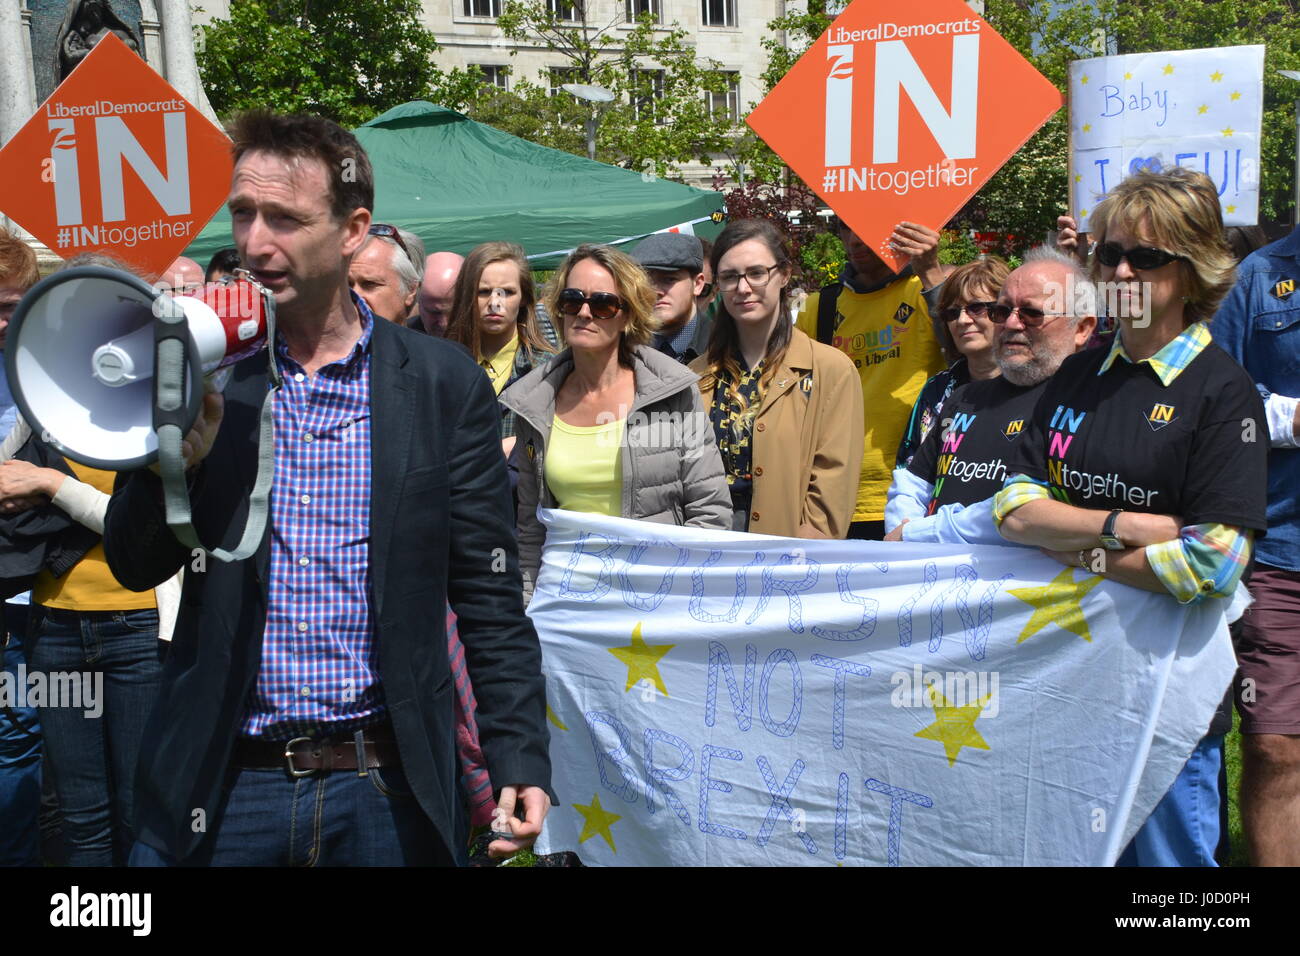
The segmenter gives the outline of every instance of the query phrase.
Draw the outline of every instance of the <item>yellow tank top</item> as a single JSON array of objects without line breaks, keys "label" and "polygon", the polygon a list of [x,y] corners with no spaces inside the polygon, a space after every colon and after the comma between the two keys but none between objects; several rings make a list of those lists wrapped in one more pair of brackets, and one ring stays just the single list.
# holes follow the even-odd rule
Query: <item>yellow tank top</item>
[{"label": "yellow tank top", "polygon": [[619,517],[622,509],[621,449],[625,420],[621,419],[607,424],[592,426],[575,426],[564,423],[557,416],[553,419],[551,435],[546,451],[544,470],[547,485],[561,509]]},{"label": "yellow tank top", "polygon": [[[122,587],[113,576],[107,564],[101,540],[71,569],[58,579],[45,570],[40,571],[33,584],[32,597],[33,603],[66,610],[87,611],[112,611],[156,608],[154,591],[132,592]],[[112,493],[116,473],[91,468],[69,460],[69,465],[78,479],[106,494]]]}]

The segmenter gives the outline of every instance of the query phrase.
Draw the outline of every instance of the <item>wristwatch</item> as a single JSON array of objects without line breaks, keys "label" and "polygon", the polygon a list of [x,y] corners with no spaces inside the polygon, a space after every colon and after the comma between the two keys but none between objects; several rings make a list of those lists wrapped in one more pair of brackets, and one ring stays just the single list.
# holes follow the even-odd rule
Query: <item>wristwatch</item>
[{"label": "wristwatch", "polygon": [[1115,509],[1110,512],[1105,521],[1100,534],[1100,542],[1104,548],[1111,551],[1124,549],[1126,545],[1115,533],[1117,518],[1122,513],[1122,509]]}]

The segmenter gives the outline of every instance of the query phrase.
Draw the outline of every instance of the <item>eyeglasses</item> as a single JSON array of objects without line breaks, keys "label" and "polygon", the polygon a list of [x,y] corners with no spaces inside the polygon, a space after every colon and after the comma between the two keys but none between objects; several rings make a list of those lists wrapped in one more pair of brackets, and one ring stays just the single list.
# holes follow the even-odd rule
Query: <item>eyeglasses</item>
[{"label": "eyeglasses", "polygon": [[412,264],[417,265],[414,258],[402,238],[397,228],[393,225],[381,223],[372,223],[369,228],[369,235],[392,240]]},{"label": "eyeglasses", "polygon": [[740,273],[735,272],[719,273],[716,277],[717,284],[723,292],[728,292],[737,289],[740,279],[744,278],[752,290],[757,290],[765,287],[770,281],[773,271],[779,269],[781,265],[775,264],[768,267],[753,266]]},{"label": "eyeglasses", "polygon": [[983,317],[997,304],[993,302],[971,302],[962,307],[952,307],[941,309],[938,316],[945,322],[952,322],[958,319],[963,311],[972,317],[977,318]]},{"label": "eyeglasses", "polygon": [[1011,306],[1001,303],[993,303],[988,310],[991,321],[997,324],[1004,324],[1012,314],[1019,314],[1021,322],[1028,328],[1036,328],[1046,324],[1048,316],[1053,318],[1070,314],[1061,312],[1047,312],[1043,310],[1031,307]]},{"label": "eyeglasses", "polygon": [[1111,268],[1117,267],[1122,260],[1127,260],[1133,270],[1152,270],[1160,268],[1176,260],[1185,259],[1186,257],[1160,249],[1146,246],[1138,246],[1125,250],[1118,242],[1105,242],[1096,246],[1095,253],[1098,260],[1102,265]]},{"label": "eyeglasses", "polygon": [[615,294],[604,292],[595,292],[586,297],[580,289],[566,288],[558,295],[558,305],[561,312],[570,316],[577,316],[585,304],[589,307],[591,315],[598,319],[612,319],[624,306],[623,300]]},{"label": "eyeglasses", "polygon": [[705,298],[713,296],[713,283],[709,282],[705,282],[702,289],[697,298]]}]

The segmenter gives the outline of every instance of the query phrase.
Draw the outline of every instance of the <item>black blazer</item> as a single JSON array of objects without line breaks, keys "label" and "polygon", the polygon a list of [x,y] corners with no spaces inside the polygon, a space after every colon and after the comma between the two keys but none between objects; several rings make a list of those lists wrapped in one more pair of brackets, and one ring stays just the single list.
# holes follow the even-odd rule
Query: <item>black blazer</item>
[{"label": "black blazer", "polygon": [[[499,443],[499,410],[489,380],[466,353],[441,339],[416,334],[382,320],[374,325],[371,343],[371,593],[380,679],[407,778],[417,799],[453,856],[464,827],[454,735],[453,688],[445,630],[445,604],[455,609],[477,703],[481,742],[493,784],[551,785],[539,640],[523,609],[510,493]],[[120,477],[108,510],[104,540],[108,563],[118,580],[133,591],[152,588],[186,566],[183,597],[158,702],[150,717],[141,750],[135,797],[137,838],[179,859],[190,855],[203,836],[192,828],[196,808],[213,820],[238,727],[258,672],[268,599],[269,529],[253,558],[231,565],[208,558],[203,572],[166,527],[159,479],[148,469]],[[267,386],[267,351],[238,363],[225,392],[225,413],[214,447],[199,469],[191,493],[195,527],[205,546],[233,548],[243,528],[256,469],[257,418]]]}]

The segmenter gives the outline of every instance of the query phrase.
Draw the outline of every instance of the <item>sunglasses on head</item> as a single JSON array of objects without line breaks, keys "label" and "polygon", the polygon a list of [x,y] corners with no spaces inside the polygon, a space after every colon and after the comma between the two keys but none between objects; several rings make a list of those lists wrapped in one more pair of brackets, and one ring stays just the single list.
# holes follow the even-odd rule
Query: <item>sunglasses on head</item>
[{"label": "sunglasses on head", "polygon": [[1046,312],[1040,309],[1032,307],[1012,306],[1001,303],[990,304],[988,311],[991,321],[997,324],[1004,324],[1013,313],[1019,313],[1021,323],[1028,328],[1035,328],[1044,325],[1049,317],[1058,317],[1068,314],[1060,312]]},{"label": "sunglasses on head", "polygon": [[963,311],[975,318],[982,318],[997,304],[992,302],[977,301],[968,303],[964,306],[944,308],[939,311],[940,318],[945,322],[952,322],[958,319]]},{"label": "sunglasses on head", "polygon": [[1127,260],[1131,268],[1138,270],[1153,270],[1164,266],[1172,262],[1186,257],[1153,247],[1139,246],[1125,250],[1118,242],[1105,242],[1099,244],[1094,251],[1100,264],[1109,268],[1116,268],[1122,260]]},{"label": "sunglasses on head", "polygon": [[612,319],[625,305],[619,296],[605,292],[596,292],[587,297],[579,289],[567,288],[559,293],[558,304],[560,311],[569,316],[575,316],[579,314],[584,304],[589,307],[591,315],[598,319]]},{"label": "sunglasses on head", "polygon": [[369,235],[391,239],[414,266],[414,259],[396,227],[392,225],[383,223],[372,223],[369,228]]}]

